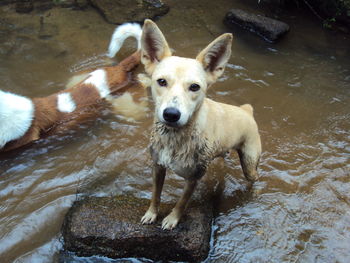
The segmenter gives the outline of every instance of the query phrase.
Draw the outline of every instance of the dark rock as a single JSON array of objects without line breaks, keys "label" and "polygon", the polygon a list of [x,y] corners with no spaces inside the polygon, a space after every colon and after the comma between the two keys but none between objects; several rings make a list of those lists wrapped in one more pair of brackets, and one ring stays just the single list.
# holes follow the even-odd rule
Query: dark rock
[{"label": "dark rock", "polygon": [[147,18],[153,19],[159,16],[165,15],[169,11],[169,7],[160,0],[121,0],[117,1],[113,0],[90,0],[91,4],[98,9],[109,23],[120,24],[127,22],[143,22]]},{"label": "dark rock", "polygon": [[55,6],[55,5],[54,1],[48,1],[44,0],[46,1],[36,1],[34,4],[34,6],[35,10],[43,12],[49,10]]},{"label": "dark rock", "polygon": [[17,1],[16,4],[15,8],[17,13],[28,13],[32,11],[34,7],[33,4],[32,0],[19,0],[21,1]]},{"label": "dark rock", "polygon": [[89,197],[83,200],[75,202],[67,214],[65,218],[62,230],[64,241],[64,247],[65,251],[75,252],[76,256],[87,256],[100,255],[112,258],[122,258],[126,257],[141,258],[148,258],[153,260],[197,262],[206,259],[209,249],[209,243],[211,230],[212,210],[211,202],[204,202],[200,203],[192,202],[187,209],[185,214],[176,228],[171,231],[162,230],[160,226],[162,218],[170,212],[173,205],[162,205],[159,218],[156,224],[152,225],[141,225],[140,220],[147,209],[149,204],[149,200],[136,198],[129,196],[119,196],[115,197]]},{"label": "dark rock", "polygon": [[285,34],[289,31],[289,25],[283,22],[274,19],[259,15],[252,14],[239,9],[232,9],[225,15],[224,23],[230,27],[235,26],[233,25],[238,25],[255,33],[262,37],[269,42],[275,42]]}]

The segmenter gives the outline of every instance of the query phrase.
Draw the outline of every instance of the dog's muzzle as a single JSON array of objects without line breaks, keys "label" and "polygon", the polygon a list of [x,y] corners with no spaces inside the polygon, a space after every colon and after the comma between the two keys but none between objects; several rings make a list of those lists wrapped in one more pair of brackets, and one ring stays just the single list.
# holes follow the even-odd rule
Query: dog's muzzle
[{"label": "dog's muzzle", "polygon": [[177,109],[173,107],[167,107],[169,108],[164,109],[163,113],[163,117],[166,122],[171,126],[175,126],[178,120],[180,119],[181,115],[180,111]]}]

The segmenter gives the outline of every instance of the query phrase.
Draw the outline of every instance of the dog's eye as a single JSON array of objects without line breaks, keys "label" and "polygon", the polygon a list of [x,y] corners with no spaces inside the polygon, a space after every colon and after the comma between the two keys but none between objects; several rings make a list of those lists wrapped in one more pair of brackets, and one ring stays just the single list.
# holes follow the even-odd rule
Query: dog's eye
[{"label": "dog's eye", "polygon": [[157,81],[159,85],[163,87],[167,86],[167,81],[164,79],[158,79]]},{"label": "dog's eye", "polygon": [[201,87],[197,84],[191,84],[189,88],[189,90],[195,92],[199,90],[200,88]]}]

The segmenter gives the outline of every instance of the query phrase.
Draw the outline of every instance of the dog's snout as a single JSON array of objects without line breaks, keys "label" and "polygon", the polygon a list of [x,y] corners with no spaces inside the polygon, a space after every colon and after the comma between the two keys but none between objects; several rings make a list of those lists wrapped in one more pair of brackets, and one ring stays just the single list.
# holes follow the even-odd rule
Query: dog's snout
[{"label": "dog's snout", "polygon": [[168,107],[170,108],[166,108],[163,112],[163,117],[165,121],[172,123],[176,122],[180,119],[181,115],[180,111],[177,109],[173,107]]}]

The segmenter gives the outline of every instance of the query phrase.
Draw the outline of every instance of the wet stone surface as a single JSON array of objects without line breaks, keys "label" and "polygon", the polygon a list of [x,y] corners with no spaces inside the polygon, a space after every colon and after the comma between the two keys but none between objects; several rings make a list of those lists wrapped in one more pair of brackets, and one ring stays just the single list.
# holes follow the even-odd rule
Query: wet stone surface
[{"label": "wet stone surface", "polygon": [[225,15],[224,22],[227,26],[232,27],[238,25],[250,31],[255,33],[263,38],[269,42],[276,42],[284,35],[289,31],[289,25],[281,21],[276,20],[271,18],[246,12],[242,10],[238,9],[232,9]]},{"label": "wet stone surface", "polygon": [[159,16],[165,15],[169,11],[169,7],[160,0],[123,0],[119,1],[109,0],[90,0],[91,4],[98,9],[109,23],[120,24],[127,22],[143,22],[147,18],[153,19]]},{"label": "wet stone surface", "polygon": [[62,252],[60,262],[69,262],[69,252],[73,252],[78,256],[86,257],[95,255],[106,256],[112,258],[124,258],[128,257],[145,258],[156,260],[165,260],[195,262],[203,260],[207,257],[209,249],[209,243],[211,231],[212,207],[211,202],[194,202],[190,203],[185,214],[177,227],[171,231],[166,231],[161,229],[161,220],[170,212],[173,205],[161,205],[161,211],[156,224],[150,225],[141,225],[140,220],[147,209],[150,201],[146,199],[135,198],[131,196],[116,196],[114,197],[89,197],[83,200],[75,202],[67,214],[62,229],[65,252]]}]

